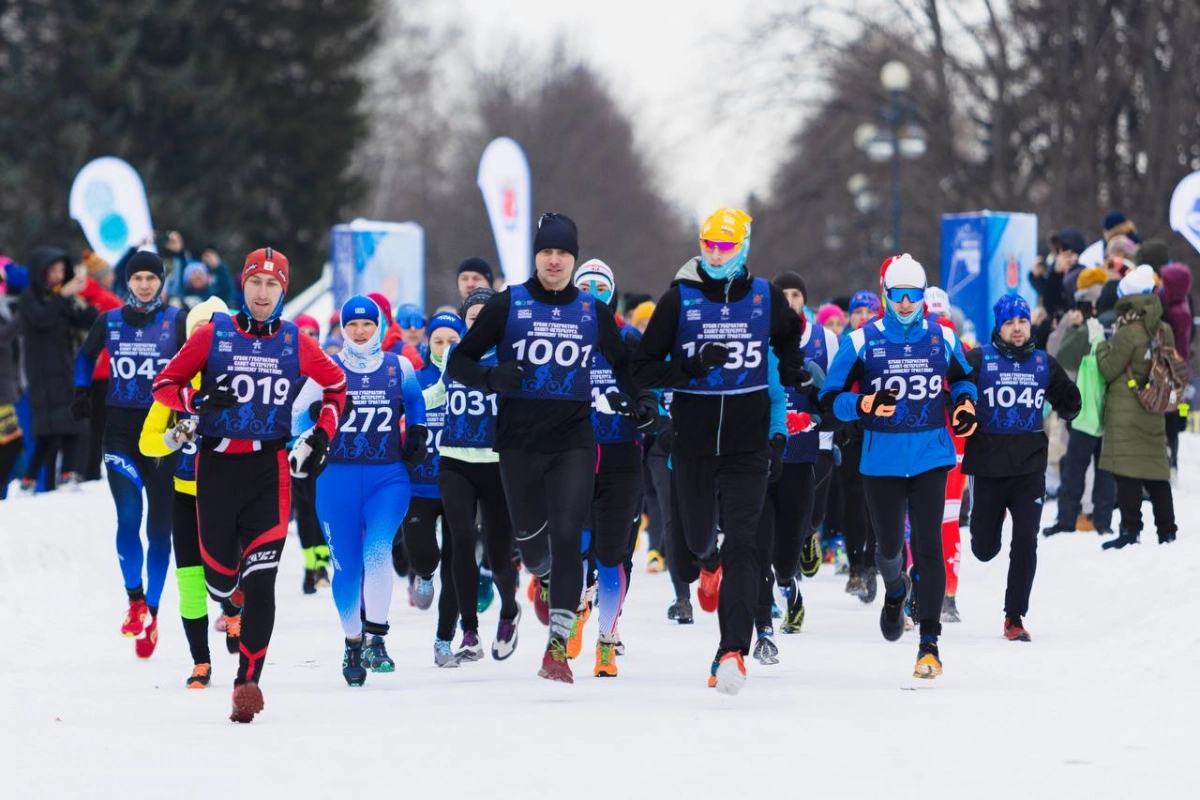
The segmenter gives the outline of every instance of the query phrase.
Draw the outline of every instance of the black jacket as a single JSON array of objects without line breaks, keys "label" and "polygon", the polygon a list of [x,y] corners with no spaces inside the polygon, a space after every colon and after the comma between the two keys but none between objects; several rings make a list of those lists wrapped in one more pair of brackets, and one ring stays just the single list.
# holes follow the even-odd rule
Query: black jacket
[{"label": "black jacket", "polygon": [[[712,456],[759,451],[767,447],[770,419],[770,403],[768,391],[733,395],[703,395],[674,392],[671,409],[675,433],[672,452],[686,456]],[[681,388],[698,375],[688,374],[682,361],[668,360],[675,344],[681,309],[680,284],[699,289],[712,303],[735,302],[746,296],[752,288],[752,277],[747,275],[728,282],[714,280],[699,268],[699,259],[692,259],[681,268],[670,288],[658,303],[632,361],[634,381],[648,388]],[[770,286],[770,305],[769,344],[779,361],[780,380],[785,385],[794,385],[803,370],[803,355],[800,344],[805,323],[789,306],[782,292]]]},{"label": "black jacket", "polygon": [[[1048,439],[1043,431],[1020,434],[988,434],[978,429],[966,442],[962,464],[963,474],[985,477],[1013,477],[1045,471],[1047,467]],[[1081,411],[1081,396],[1075,384],[1055,359],[1047,354],[1050,370],[1045,399],[1066,422],[1074,419]],[[973,369],[968,378],[976,382],[982,373],[982,347],[976,347],[966,353],[966,359]]]},{"label": "black jacket", "polygon": [[86,331],[96,319],[97,311],[79,297],[66,297],[46,289],[45,278],[49,267],[61,260],[65,265],[64,281],[70,279],[71,263],[66,251],[40,246],[32,252],[28,260],[29,284],[20,297],[18,305],[23,327],[23,357],[33,418],[34,436],[80,435],[86,432],[86,425],[73,420],[70,409],[74,398],[74,363],[77,332]]},{"label": "black jacket", "polygon": [[[496,439],[493,449],[498,452],[513,449],[552,453],[580,447],[595,448],[595,441],[591,417],[591,401],[541,400],[500,397]],[[503,291],[494,296],[484,305],[471,328],[452,352],[446,367],[447,376],[470,387],[490,391],[486,381],[490,368],[479,364],[480,359],[490,350],[500,344],[507,324],[511,298],[510,291]],[[596,307],[599,336],[598,348],[611,365],[619,385],[631,396],[636,392],[629,374],[630,349],[623,339],[611,309],[599,302]],[[553,305],[567,305],[575,300],[580,292],[572,285],[559,292],[546,290],[534,276],[523,284],[536,301]]]}]

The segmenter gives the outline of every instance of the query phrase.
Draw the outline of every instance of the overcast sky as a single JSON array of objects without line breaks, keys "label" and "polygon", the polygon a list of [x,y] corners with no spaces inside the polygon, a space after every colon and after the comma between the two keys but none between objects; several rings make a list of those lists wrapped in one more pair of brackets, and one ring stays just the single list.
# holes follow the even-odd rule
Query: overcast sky
[{"label": "overcast sky", "polygon": [[750,191],[765,193],[797,118],[778,108],[761,114],[761,119],[726,119],[715,97],[718,87],[736,86],[739,76],[730,63],[760,4],[733,0],[688,0],[687,4],[665,0],[607,0],[603,2],[546,2],[542,0],[458,0],[464,26],[472,36],[472,49],[484,65],[494,60],[515,39],[530,47],[548,49],[557,34],[562,34],[571,51],[593,65],[608,81],[614,97],[633,120],[639,145],[651,164],[669,201],[700,216],[719,206],[741,204]]}]

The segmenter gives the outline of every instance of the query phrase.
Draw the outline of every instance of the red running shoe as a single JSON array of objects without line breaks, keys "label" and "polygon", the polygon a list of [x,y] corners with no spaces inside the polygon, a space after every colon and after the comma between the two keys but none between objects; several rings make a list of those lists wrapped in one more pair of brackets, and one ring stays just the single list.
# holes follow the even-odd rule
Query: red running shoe
[{"label": "red running shoe", "polygon": [[550,609],[549,586],[538,581],[537,586],[537,592],[533,599],[534,608],[537,619],[544,625],[548,626],[550,619]]},{"label": "red running shoe", "polygon": [[573,677],[567,656],[566,643],[559,639],[551,637],[544,655],[542,665],[538,673],[539,676],[548,680],[566,683],[573,683]]},{"label": "red running shoe", "polygon": [[1031,637],[1029,633],[1023,626],[1022,619],[1018,616],[1016,617],[1006,617],[1004,625],[1004,637],[1010,641],[1031,642]]},{"label": "red running shoe", "polygon": [[740,652],[734,651],[725,653],[719,660],[715,675],[715,687],[720,694],[736,695],[746,685],[747,677],[744,661]]},{"label": "red running shoe", "polygon": [[121,634],[130,637],[140,636],[147,625],[151,622],[152,618],[145,600],[131,600],[129,604],[129,608],[121,628]]},{"label": "red running shoe", "polygon": [[240,723],[248,723],[252,721],[256,714],[262,711],[265,705],[261,691],[256,683],[248,682],[235,686],[232,698],[232,711],[229,720]]},{"label": "red running shoe", "polygon": [[714,612],[718,609],[720,584],[722,576],[722,567],[718,566],[715,571],[701,570],[700,575],[698,593],[698,601],[701,609],[707,612]]},{"label": "red running shoe", "polygon": [[155,650],[158,638],[157,623],[157,618],[152,616],[149,624],[144,627],[142,634],[135,638],[135,651],[138,658],[147,659],[152,655]]}]

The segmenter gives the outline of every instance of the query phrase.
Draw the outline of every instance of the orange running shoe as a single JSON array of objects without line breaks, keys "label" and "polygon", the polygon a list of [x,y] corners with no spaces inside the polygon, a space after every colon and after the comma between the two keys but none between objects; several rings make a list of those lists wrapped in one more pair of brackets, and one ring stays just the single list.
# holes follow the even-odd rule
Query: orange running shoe
[{"label": "orange running shoe", "polygon": [[616,660],[616,643],[599,640],[596,646],[596,660],[594,670],[594,677],[617,677],[618,671]]},{"label": "orange running shoe", "polygon": [[227,649],[230,654],[238,654],[240,647],[241,614],[224,617]]},{"label": "orange running shoe", "polygon": [[232,711],[229,720],[240,723],[250,723],[257,714],[261,712],[265,705],[261,691],[256,683],[248,682],[235,686],[232,697]]},{"label": "orange running shoe", "polygon": [[156,646],[158,637],[157,624],[157,617],[152,616],[148,625],[143,629],[142,634],[135,638],[135,651],[138,658],[147,659],[154,653]]},{"label": "orange running shoe", "polygon": [[661,573],[665,568],[665,562],[663,556],[656,550],[650,550],[648,554],[646,571],[652,574]]},{"label": "orange running shoe", "polygon": [[141,636],[146,625],[150,623],[152,616],[144,599],[130,601],[128,611],[121,628],[121,633],[128,637]]},{"label": "orange running shoe", "polygon": [[186,682],[186,689],[205,689],[209,684],[211,677],[211,664],[203,663],[205,664],[196,664],[190,676]]},{"label": "orange running shoe", "polygon": [[702,610],[712,613],[717,610],[719,602],[719,593],[722,574],[722,567],[718,566],[715,572],[701,569],[700,574],[698,593],[698,601]]},{"label": "orange running shoe", "polygon": [[567,658],[572,659],[576,658],[580,655],[582,648],[582,638],[585,626],[590,616],[591,608],[591,604],[586,602],[577,611],[575,617],[567,643]]}]

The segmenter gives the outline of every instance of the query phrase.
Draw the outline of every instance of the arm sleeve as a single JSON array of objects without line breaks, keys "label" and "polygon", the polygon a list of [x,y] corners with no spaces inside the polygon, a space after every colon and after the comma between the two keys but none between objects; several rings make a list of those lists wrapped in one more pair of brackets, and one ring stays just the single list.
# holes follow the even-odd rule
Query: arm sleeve
[{"label": "arm sleeve", "polygon": [[[209,322],[198,327],[180,350],[159,373],[153,384],[154,399],[173,410],[195,413],[192,401],[197,390],[191,385],[193,377],[204,371],[213,336],[213,324]],[[301,337],[302,342],[308,337]]]},{"label": "arm sleeve", "polygon": [[659,301],[631,361],[632,379],[640,386],[651,388],[675,388],[685,386],[694,376],[683,371],[683,361],[676,361],[669,358],[674,346],[681,304],[678,287],[671,287]]},{"label": "arm sleeve", "polygon": [[502,339],[507,322],[510,304],[510,292],[505,291],[489,299],[464,337],[448,355],[445,375],[468,386],[488,391],[487,378],[490,369],[478,363],[487,352],[498,345]]},{"label": "arm sleeve", "polygon": [[[771,315],[770,344],[778,362],[777,369],[781,382],[788,385],[795,385],[804,367],[803,353],[800,344],[807,321],[791,310],[782,291],[774,286],[770,286]],[[818,331],[813,335],[821,335]]]},{"label": "arm sleeve", "polygon": [[1063,368],[1053,357],[1049,357],[1050,369],[1050,376],[1047,393],[1047,399],[1051,406],[1060,417],[1067,421],[1073,420],[1081,411],[1082,402],[1080,393],[1077,386],[1069,377]]},{"label": "arm sleeve", "polygon": [[105,334],[107,326],[107,314],[102,314],[94,322],[76,358],[75,365],[75,387],[85,387],[91,385],[96,361],[105,346]]},{"label": "arm sleeve", "polygon": [[174,452],[166,444],[164,440],[164,434],[171,425],[172,410],[156,400],[151,407],[144,421],[139,438],[139,450],[145,456],[158,458],[168,456]]},{"label": "arm sleeve", "polygon": [[300,336],[299,341],[300,370],[302,375],[311,379],[322,387],[322,406],[316,426],[324,430],[331,441],[334,437],[345,403],[347,381],[342,369],[329,358],[320,347],[317,341],[307,336]]},{"label": "arm sleeve", "polygon": [[404,405],[406,426],[426,425],[426,408],[421,386],[411,362],[401,355],[400,359],[402,376],[401,388]]},{"label": "arm sleeve", "polygon": [[446,389],[444,381],[440,380],[427,387],[422,391],[424,403],[427,410],[440,407],[446,402]]},{"label": "arm sleeve", "polygon": [[778,433],[787,438],[786,407],[786,395],[779,374],[778,358],[772,350],[768,355],[768,395],[770,403],[770,418],[768,440],[773,439]]},{"label": "arm sleeve", "polygon": [[947,348],[947,358],[948,362],[946,380],[952,400],[956,403],[965,396],[974,402],[977,398],[977,389],[975,385],[973,375],[975,371],[967,361],[959,339],[955,335],[953,339],[943,339],[952,346]]},{"label": "arm sleeve", "polygon": [[621,389],[631,397],[638,397],[641,393],[633,378],[630,363],[633,349],[623,336],[611,309],[607,305],[599,304],[597,308],[598,346],[601,352],[612,367],[614,378]]},{"label": "arm sleeve", "polygon": [[831,410],[838,419],[844,422],[851,422],[859,419],[858,403],[861,395],[851,389],[858,381],[862,371],[861,361],[851,335],[844,338],[831,364],[818,398],[821,408]]}]

